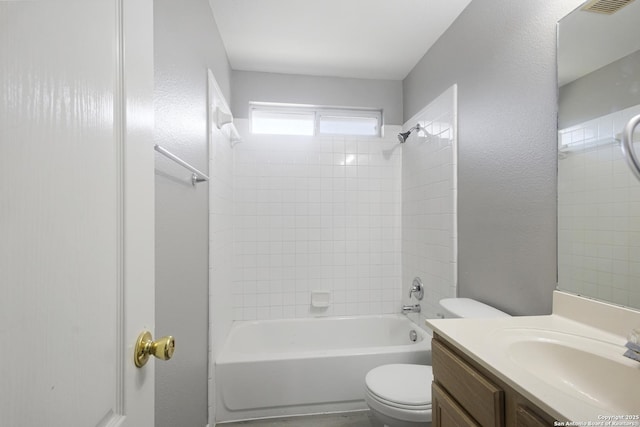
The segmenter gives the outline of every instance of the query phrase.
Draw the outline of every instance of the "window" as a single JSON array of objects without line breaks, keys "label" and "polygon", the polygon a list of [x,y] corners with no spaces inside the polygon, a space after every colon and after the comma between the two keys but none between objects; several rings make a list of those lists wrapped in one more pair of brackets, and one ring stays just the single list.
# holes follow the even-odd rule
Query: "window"
[{"label": "window", "polygon": [[310,136],[317,135],[343,135],[380,136],[382,114],[381,110],[340,108],[331,108],[295,105],[251,103],[250,110],[251,132],[257,134],[304,135]]},{"label": "window", "polygon": [[273,110],[253,109],[251,112],[251,120],[252,132],[258,134],[306,135],[314,135],[314,130],[315,114],[312,112],[281,111]]},{"label": "window", "polygon": [[355,114],[350,111],[345,111],[346,115],[338,114],[339,112],[335,112],[319,113],[318,122],[318,134],[325,135],[353,135],[376,136],[380,135],[380,128],[379,124],[380,120],[379,114],[375,115]]}]

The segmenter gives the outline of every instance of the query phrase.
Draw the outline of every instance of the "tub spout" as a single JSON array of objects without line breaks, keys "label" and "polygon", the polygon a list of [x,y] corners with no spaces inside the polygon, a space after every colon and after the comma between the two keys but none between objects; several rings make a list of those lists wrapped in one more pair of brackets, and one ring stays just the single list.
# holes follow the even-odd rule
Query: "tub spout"
[{"label": "tub spout", "polygon": [[416,305],[403,305],[402,308],[402,312],[403,314],[412,313],[420,313],[421,311],[421,306],[418,304],[414,304]]}]

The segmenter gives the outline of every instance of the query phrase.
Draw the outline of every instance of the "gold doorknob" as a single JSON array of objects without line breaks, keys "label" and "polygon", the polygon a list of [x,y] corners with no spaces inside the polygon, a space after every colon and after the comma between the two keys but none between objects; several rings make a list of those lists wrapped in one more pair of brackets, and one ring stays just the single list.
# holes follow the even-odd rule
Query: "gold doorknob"
[{"label": "gold doorknob", "polygon": [[152,355],[162,360],[167,360],[171,358],[175,349],[175,339],[171,336],[165,336],[153,342],[152,335],[149,331],[144,331],[139,336],[136,342],[134,353],[134,362],[136,367],[140,368],[146,364],[151,354]]}]

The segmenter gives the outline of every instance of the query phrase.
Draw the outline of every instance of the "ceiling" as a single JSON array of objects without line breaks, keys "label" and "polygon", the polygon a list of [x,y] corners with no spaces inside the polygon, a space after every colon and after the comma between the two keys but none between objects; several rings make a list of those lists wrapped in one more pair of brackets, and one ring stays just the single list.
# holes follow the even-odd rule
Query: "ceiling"
[{"label": "ceiling", "polygon": [[400,80],[404,79],[417,63],[471,1],[467,0],[209,0],[219,30],[233,70],[240,70],[323,76]]}]

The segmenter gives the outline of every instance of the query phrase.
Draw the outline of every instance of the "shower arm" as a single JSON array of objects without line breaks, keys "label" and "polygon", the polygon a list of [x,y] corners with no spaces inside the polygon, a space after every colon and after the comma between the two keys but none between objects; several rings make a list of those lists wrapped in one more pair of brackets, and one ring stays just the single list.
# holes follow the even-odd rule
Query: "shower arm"
[{"label": "shower arm", "polygon": [[413,132],[413,131],[417,131],[419,132],[421,131],[426,132],[425,128],[419,123],[413,127],[408,130],[409,134]]}]

